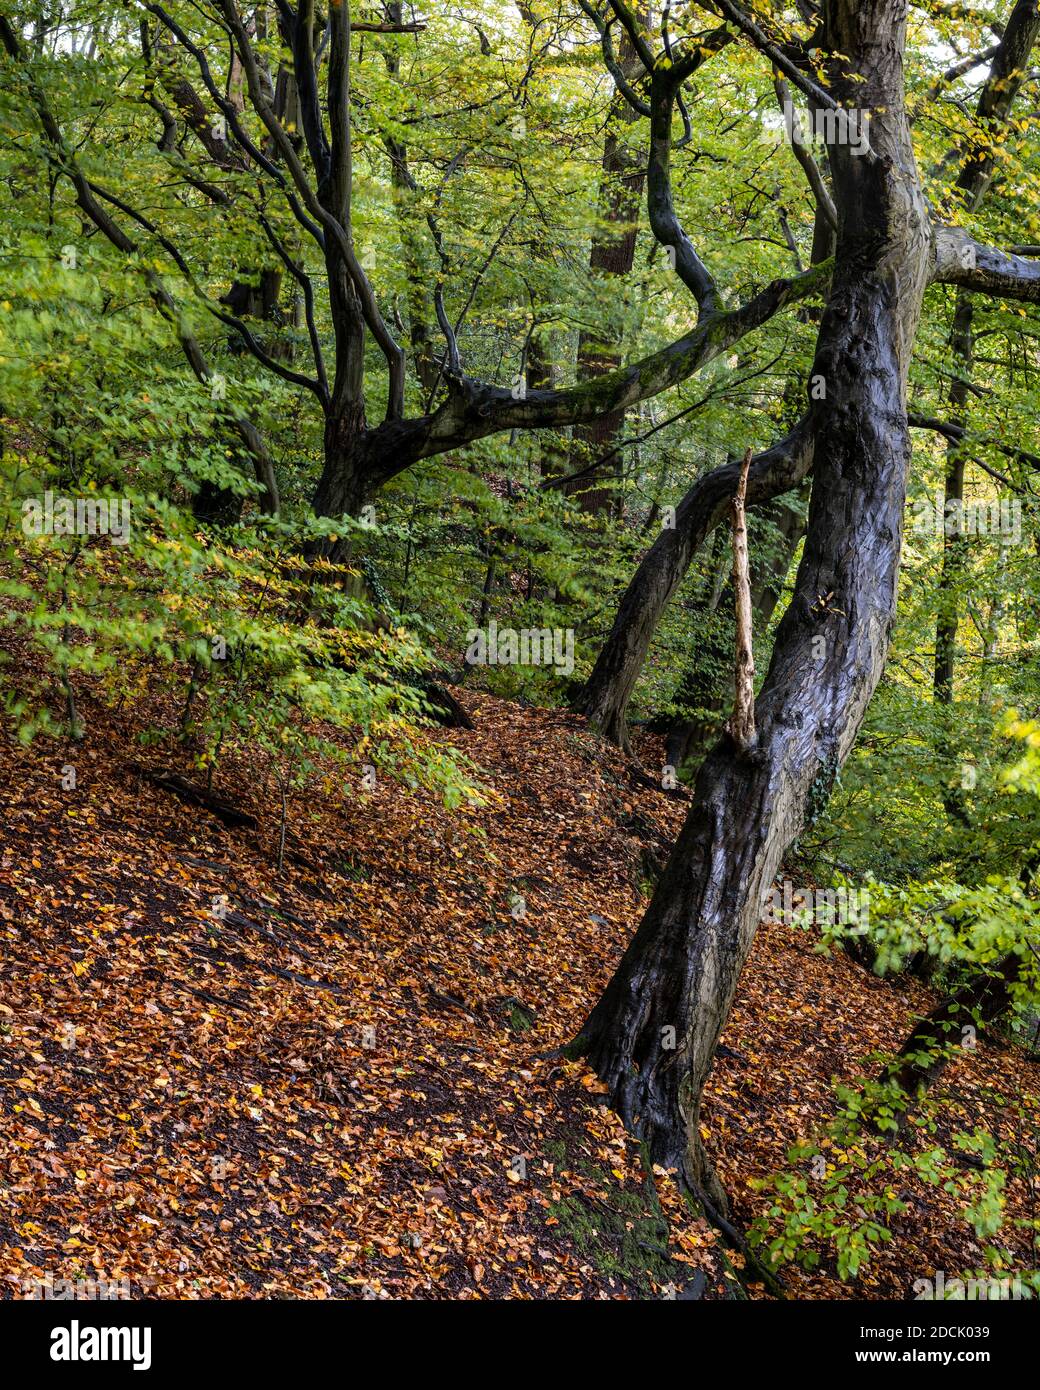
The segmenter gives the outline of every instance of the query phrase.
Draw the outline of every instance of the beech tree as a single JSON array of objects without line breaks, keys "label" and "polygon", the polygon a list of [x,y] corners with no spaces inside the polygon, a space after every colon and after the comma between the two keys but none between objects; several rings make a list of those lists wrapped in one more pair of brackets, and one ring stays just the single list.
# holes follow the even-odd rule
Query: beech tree
[{"label": "beech tree", "polygon": [[[163,259],[146,273],[152,294],[177,329],[181,347],[197,379],[207,383],[215,375],[197,335],[187,329],[185,294],[233,332],[265,371],[310,393],[322,415],[323,465],[310,503],[318,517],[354,516],[387,482],[419,461],[504,431],[595,426],[591,439],[609,439],[626,410],[686,380],[787,307],[817,292],[827,273],[819,267],[772,283],[737,307],[723,308],[715,286],[676,215],[671,178],[672,125],[682,85],[736,35],[724,24],[687,45],[670,45],[670,66],[644,78],[648,96],[636,96],[614,53],[614,31],[620,28],[644,66],[652,58],[636,18],[626,10],[591,13],[619,93],[652,115],[646,178],[650,226],[691,298],[696,324],[672,342],[632,364],[616,365],[586,346],[584,379],[569,388],[518,390],[468,376],[458,335],[445,309],[443,269],[422,282],[423,268],[413,260],[412,357],[402,349],[355,245],[352,221],[352,47],[367,32],[411,31],[423,27],[397,20],[352,23],[348,8],[276,5],[277,22],[259,24],[228,0],[208,9],[148,2],[137,50],[148,99],[160,122],[158,153],[217,212],[247,213],[270,266],[298,284],[307,329],[299,348],[310,360],[287,362],[268,349],[254,324],[211,295],[191,237],[87,173],[66,135],[35,58],[13,23],[0,20],[0,35],[12,78],[36,117],[44,152],[57,178],[70,182],[81,213],[118,251],[131,258],[158,251]],[[238,410],[231,420],[254,464],[267,511],[278,511],[280,490],[262,434],[247,412]],[[421,315],[431,308],[443,340],[436,373],[431,378]],[[428,410],[408,414],[407,387],[436,381]],[[370,420],[365,391],[374,370],[382,381],[382,418]],[[407,190],[407,145],[400,138],[389,147],[393,169]],[[171,149],[167,135],[180,124],[194,137],[189,148]],[[518,91],[507,91],[499,124],[522,102],[524,73]],[[435,215],[427,216],[433,264],[442,249]],[[318,329],[322,308],[331,322],[331,344]],[[222,74],[214,55],[230,54]]]},{"label": "beech tree", "polygon": [[[761,53],[804,89],[815,109],[870,112],[870,152],[862,156],[847,139],[827,143],[839,229],[832,275],[812,372],[826,384],[825,398],[811,403],[796,439],[780,451],[785,470],[793,451],[812,461],[813,487],[806,540],[791,602],[779,625],[767,675],[755,701],[756,740],[746,748],[724,735],[699,769],[689,815],[650,906],[616,973],[582,1030],[577,1044],[609,1086],[613,1102],[630,1126],[647,1139],[656,1161],[680,1169],[717,1210],[726,1203],[698,1130],[700,1099],[719,1037],[781,857],[825,800],[853,744],[883,670],[894,617],[911,442],[907,403],[908,372],[926,287],[938,278],[976,292],[1036,300],[1040,265],[975,241],[967,230],[937,223],[925,200],[913,145],[904,74],[908,8],[904,0],[825,0],[818,13],[805,7],[811,38],[777,44],[752,18],[724,0],[717,7]],[[1036,0],[1022,0],[1012,8],[994,64],[994,81],[1010,101],[1040,30]],[[685,526],[660,546],[677,553],[683,536],[708,529],[707,506],[689,506]],[[715,510],[735,485],[737,469],[699,485]],[[768,492],[777,474],[773,460],[759,459],[754,467]]]}]

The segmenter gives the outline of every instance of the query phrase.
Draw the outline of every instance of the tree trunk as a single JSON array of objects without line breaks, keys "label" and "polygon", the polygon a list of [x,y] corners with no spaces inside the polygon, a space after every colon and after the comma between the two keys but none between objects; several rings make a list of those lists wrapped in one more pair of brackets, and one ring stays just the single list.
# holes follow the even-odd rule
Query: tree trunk
[{"label": "tree trunk", "polygon": [[859,156],[840,143],[830,149],[840,223],[833,284],[821,323],[814,369],[826,382],[826,398],[813,412],[814,484],[806,543],[791,604],[780,623],[770,668],[756,704],[757,745],[744,756],[724,737],[702,765],[687,821],[641,925],[576,1043],[606,1083],[623,1121],[647,1141],[654,1160],[679,1170],[718,1210],[726,1201],[706,1154],[699,1125],[701,1092],[760,918],[761,904],[788,847],[825,799],[855,739],[885,662],[895,608],[910,441],[906,410],[907,365],[922,305],[931,249],[927,209],[915,166],[904,100],[905,5],[887,0],[827,0],[821,34],[831,94],[850,107],[871,109],[871,155]]},{"label": "tree trunk", "polygon": [[[661,617],[705,538],[726,518],[740,473],[739,463],[731,462],[698,479],[676,508],[674,528],[665,528],[650,548],[621,599],[615,621],[582,693],[580,705],[592,728],[619,747],[628,748],[627,709]],[[761,503],[796,487],[807,475],[812,462],[813,434],[805,421],[787,439],[754,459],[748,481],[748,505]]]},{"label": "tree trunk", "polygon": [[[675,529],[663,531],[656,546],[651,549],[626,590],[613,627],[581,696],[580,708],[588,715],[591,726],[611,741],[627,749],[626,711],[660,619],[703,541],[726,514],[727,506],[714,504],[716,474],[711,474],[695,483],[676,510]],[[804,420],[788,437],[756,459],[749,482],[748,504],[762,504],[800,485],[812,469],[812,434]],[[834,253],[834,232],[818,208],[811,257],[814,266],[828,260]],[[803,322],[819,321],[818,311],[807,308],[798,313]],[[797,382],[791,383],[795,390],[785,392],[785,401],[796,394]],[[793,516],[791,508],[779,503],[779,510]],[[769,620],[776,599],[764,615]],[[794,544],[805,531],[802,525]]]},{"label": "tree trunk", "polygon": [[[312,510],[316,516],[337,519],[345,516],[356,517],[373,489],[369,451],[370,437],[366,432],[363,406],[347,409],[340,415],[326,417],[324,433],[324,462],[322,472],[312,500]],[[350,556],[351,546],[348,540],[330,540],[313,547],[313,553],[336,563],[342,563]]]}]

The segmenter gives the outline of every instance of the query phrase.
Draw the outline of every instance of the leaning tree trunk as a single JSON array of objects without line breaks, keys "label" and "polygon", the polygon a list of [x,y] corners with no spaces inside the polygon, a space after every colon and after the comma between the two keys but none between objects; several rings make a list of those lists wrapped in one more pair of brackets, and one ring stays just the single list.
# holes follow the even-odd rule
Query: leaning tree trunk
[{"label": "leaning tree trunk", "polygon": [[821,806],[852,746],[885,663],[894,611],[910,446],[905,383],[931,254],[928,215],[915,165],[904,101],[905,0],[827,0],[822,35],[831,93],[850,107],[870,108],[872,155],[858,157],[844,144],[830,147],[840,225],[832,290],[821,323],[814,370],[826,382],[826,398],[814,411],[814,484],[806,543],[791,604],[779,625],[771,666],[756,704],[757,745],[742,755],[726,737],[711,751],[698,776],[691,811],[642,923],[576,1044],[609,1086],[612,1100],[627,1125],[648,1141],[653,1160],[675,1168],[718,1208],[726,1200],[706,1156],[698,1126],[702,1090],[760,917],[761,904],[786,851],[815,807]]},{"label": "leaning tree trunk", "polygon": [[[627,708],[662,614],[686,573],[693,557],[713,529],[727,517],[740,472],[740,463],[728,463],[695,482],[675,510],[674,525],[663,530],[638,567],[621,600],[614,624],[581,695],[580,707],[593,729],[622,748],[628,748]],[[789,437],[754,460],[748,480],[748,504],[755,505],[797,487],[812,466],[813,433],[805,420]]]},{"label": "leaning tree trunk", "polygon": [[[718,614],[732,615],[735,606],[732,580],[705,607],[706,625],[700,632],[672,698],[680,712],[669,721],[650,721],[649,729],[666,734],[664,765],[679,770],[690,758],[703,756],[720,732],[732,676],[726,665],[732,658],[734,643],[733,622],[719,619]],[[778,533],[778,543],[772,553],[765,553],[752,542],[752,610],[761,627],[769,622],[785,585],[797,547],[806,530],[803,512],[779,500],[766,509]]]}]

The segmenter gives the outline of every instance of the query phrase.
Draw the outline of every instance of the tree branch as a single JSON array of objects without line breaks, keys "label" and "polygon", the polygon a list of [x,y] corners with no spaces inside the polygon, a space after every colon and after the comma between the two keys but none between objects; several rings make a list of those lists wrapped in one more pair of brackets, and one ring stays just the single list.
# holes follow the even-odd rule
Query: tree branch
[{"label": "tree branch", "polygon": [[[281,154],[306,209],[333,239],[357,293],[363,318],[387,362],[389,381],[386,419],[401,418],[404,404],[404,353],[391,334],[379,310],[371,285],[354,252],[350,227],[342,222],[333,210],[337,197],[342,204],[342,188],[330,189],[332,208],[322,200],[323,185],[316,191],[309,183],[295,147],[264,94],[255,53],[232,0],[221,0],[221,8],[236,45],[245,73],[251,103]],[[346,63],[349,56],[349,21],[343,19],[333,28],[333,44],[339,62]],[[330,268],[330,277],[334,277],[336,268],[334,263]],[[336,96],[337,103],[342,104],[342,92]]]},{"label": "tree branch", "polygon": [[585,423],[606,413],[621,410],[655,396],[691,376],[786,307],[809,297],[828,285],[833,262],[827,260],[792,278],[774,281],[741,308],[703,317],[689,334],[640,361],[567,389],[529,391],[523,396],[515,396],[512,391],[465,377],[448,378],[450,397],[434,414],[385,424],[370,434],[374,453],[390,460],[374,481],[377,486],[423,458],[434,456],[503,430],[556,427]]},{"label": "tree branch", "polygon": [[647,175],[647,212],[654,238],[670,253],[674,268],[683,284],[692,292],[702,314],[709,315],[716,311],[719,295],[713,277],[697,254],[691,241],[683,229],[675,210],[671,177],[671,155],[673,106],[677,88],[669,72],[654,75],[651,87],[651,123]]},{"label": "tree branch", "polygon": [[956,185],[969,209],[977,206],[992,180],[996,168],[995,139],[997,133],[1006,123],[1026,75],[1029,58],[1040,34],[1040,8],[1035,0],[1017,0],[994,55],[990,72],[979,98],[975,119],[985,134],[985,140],[965,156]]},{"label": "tree branch", "polygon": [[[138,244],[129,237],[100,204],[93,188],[66,147],[60,127],[35,79],[28,72],[25,76],[27,89],[48,146],[47,158],[58,173],[67,177],[73,186],[79,208],[116,249],[127,255],[135,255]],[[196,378],[202,383],[212,382],[213,374],[197,340],[187,327],[183,315],[161,276],[153,269],[146,269],[144,276],[150,295],[161,313],[174,328],[180,345]],[[278,514],[279,494],[272,460],[260,433],[249,418],[238,411],[230,412],[232,421],[253,460],[257,478],[265,490],[264,509],[271,514]],[[0,42],[14,61],[21,63],[23,59],[20,43],[6,18],[0,14]]]},{"label": "tree branch", "polygon": [[198,284],[187,262],[174,243],[162,233],[148,218],[125,203],[115,195],[91,181],[89,186],[93,193],[121,211],[154,237],[175,263],[191,289],[209,313],[227,326],[238,332],[249,351],[265,368],[288,382],[312,391],[324,405],[326,401],[320,382],[287,367],[272,357],[257,341],[249,328],[241,319],[219,308]]},{"label": "tree branch", "polygon": [[821,106],[837,110],[839,105],[830,94],[802,73],[794,62],[785,55],[777,45],[773,43],[755,21],[730,0],[714,0],[713,7],[732,23],[781,71],[811,100]]},{"label": "tree branch", "polygon": [[631,85],[616,56],[610,31],[614,19],[602,20],[591,0],[578,0],[579,5],[595,26],[600,36],[602,51],[605,65],[614,81],[617,89],[628,103],[639,115],[648,117],[651,113],[649,104],[639,96]]},{"label": "tree branch", "polygon": [[821,214],[832,231],[837,233],[838,221],[835,205],[814,157],[801,138],[798,113],[794,108],[786,82],[778,74],[774,79],[774,87],[780,108],[786,119],[787,111],[792,112],[791,137],[791,146],[795,157],[802,168]]},{"label": "tree branch", "polygon": [[976,241],[962,228],[940,225],[934,229],[931,283],[953,284],[994,297],[1040,304],[1040,262],[1004,252]]},{"label": "tree branch", "polygon": [[[960,445],[971,438],[968,430],[961,425],[912,411],[907,414],[910,427],[938,433],[952,443]],[[980,445],[995,448],[1013,461],[1023,463],[1032,469],[1040,471],[1040,456],[996,440],[978,436],[975,442]],[[1032,489],[1022,487],[981,460],[973,455],[971,461],[1011,490],[1018,492],[1032,492]]]}]

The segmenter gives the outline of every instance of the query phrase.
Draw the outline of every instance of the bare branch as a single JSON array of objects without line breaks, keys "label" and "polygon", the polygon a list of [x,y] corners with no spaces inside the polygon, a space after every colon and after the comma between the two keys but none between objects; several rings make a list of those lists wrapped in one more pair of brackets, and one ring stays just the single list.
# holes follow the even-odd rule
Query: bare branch
[{"label": "bare branch", "polygon": [[732,501],[733,576],[735,596],[736,639],[735,684],[735,703],[728,729],[739,750],[746,753],[756,741],[754,709],[754,674],[753,639],[746,504],[748,476],[754,452],[749,446],[744,455],[736,491]]},{"label": "bare branch", "polygon": [[[404,404],[404,353],[391,334],[379,310],[372,287],[354,252],[350,227],[341,221],[334,209],[344,210],[342,180],[346,172],[343,165],[328,187],[331,207],[323,201],[321,184],[317,191],[311,186],[293,144],[266,97],[255,53],[232,0],[221,0],[221,7],[227,24],[233,35],[245,72],[250,101],[278,149],[306,209],[331,237],[355,288],[364,320],[386,359],[389,377],[387,419],[401,418]],[[334,22],[333,45],[339,63],[346,65],[349,54],[349,20],[343,19],[338,33]],[[341,124],[345,87],[329,94],[335,98]],[[334,264],[330,269],[330,279],[334,279]],[[345,138],[341,127],[339,139]],[[333,112],[333,124],[338,120]]]},{"label": "bare branch", "polygon": [[979,52],[969,54],[945,70],[929,90],[928,97],[934,99],[940,95],[944,87],[949,85],[976,68],[992,60],[999,51],[1001,45],[997,44]]},{"label": "bare branch", "polygon": [[251,354],[269,370],[286,381],[312,391],[325,404],[320,383],[287,367],[275,359],[259,344],[249,328],[241,319],[221,309],[198,284],[187,262],[174,243],[159,230],[152,221],[92,180],[89,185],[92,192],[128,216],[152,236],[174,261],[193,292],[210,314],[239,333]]},{"label": "bare branch", "polygon": [[792,115],[791,146],[795,157],[805,173],[820,212],[832,231],[837,232],[837,212],[832,198],[827,188],[817,162],[801,137],[798,114],[793,105],[786,82],[777,75],[774,79],[774,87],[781,110],[785,114],[790,111]]},{"label": "bare branch", "polygon": [[1040,304],[1040,262],[1004,252],[976,241],[962,228],[939,225],[934,231],[931,282],[961,285],[966,289],[995,297]]}]

